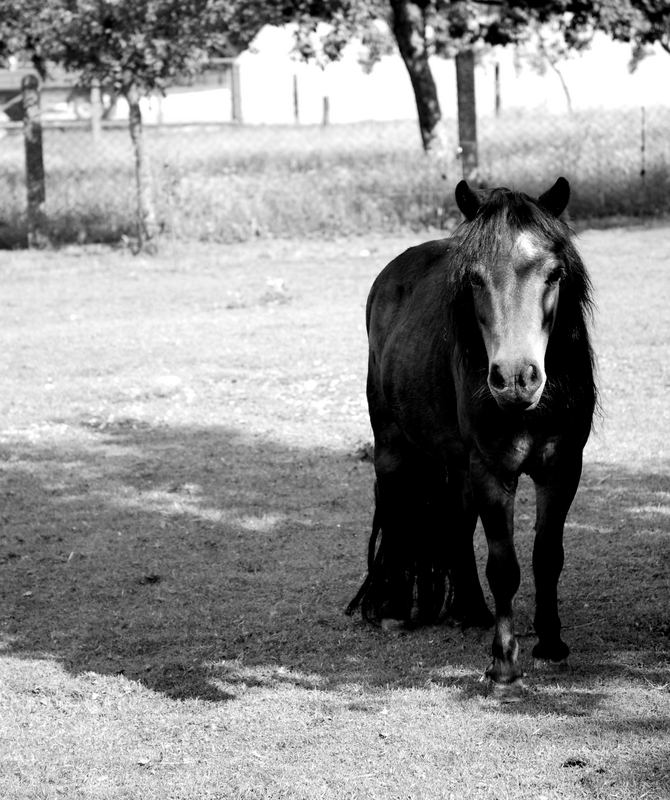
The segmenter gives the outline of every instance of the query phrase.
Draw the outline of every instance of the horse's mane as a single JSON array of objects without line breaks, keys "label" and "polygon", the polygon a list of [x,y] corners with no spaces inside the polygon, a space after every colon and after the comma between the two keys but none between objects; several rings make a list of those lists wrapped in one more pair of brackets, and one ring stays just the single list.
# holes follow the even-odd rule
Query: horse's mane
[{"label": "horse's mane", "polygon": [[527,195],[501,187],[492,191],[482,203],[474,220],[463,222],[452,236],[452,264],[446,288],[448,314],[455,350],[468,369],[485,369],[486,357],[475,315],[469,275],[474,264],[490,262],[523,231],[547,244],[562,265],[564,273],[561,283],[557,315],[546,352],[545,365],[548,379],[543,402],[548,402],[553,394],[560,393],[564,403],[571,403],[580,397],[593,410],[597,403],[594,375],[594,361],[588,330],[593,311],[592,286],[583,262],[572,241],[573,232],[565,222],[552,214]]}]

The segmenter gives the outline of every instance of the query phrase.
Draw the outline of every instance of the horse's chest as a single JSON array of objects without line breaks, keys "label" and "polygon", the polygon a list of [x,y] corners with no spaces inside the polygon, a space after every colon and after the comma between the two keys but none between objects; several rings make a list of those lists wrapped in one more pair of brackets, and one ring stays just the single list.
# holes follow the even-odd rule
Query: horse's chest
[{"label": "horse's chest", "polygon": [[511,435],[505,445],[496,451],[498,465],[504,472],[516,474],[523,472],[534,474],[552,467],[556,457],[557,441],[553,438],[547,439],[543,437],[537,438],[527,432],[523,432]]},{"label": "horse's chest", "polygon": [[513,435],[501,454],[501,465],[505,471],[511,472],[515,473],[521,471],[530,458],[534,448],[534,441],[532,436],[526,432]]}]

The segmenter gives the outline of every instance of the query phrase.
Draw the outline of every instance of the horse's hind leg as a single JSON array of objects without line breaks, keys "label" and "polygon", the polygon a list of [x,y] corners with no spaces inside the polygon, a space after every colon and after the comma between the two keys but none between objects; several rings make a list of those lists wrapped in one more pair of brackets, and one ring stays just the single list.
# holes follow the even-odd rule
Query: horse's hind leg
[{"label": "horse's hind leg", "polygon": [[[361,591],[362,611],[366,617],[381,620],[397,620],[407,623],[429,622],[436,620],[445,602],[447,574],[443,525],[445,472],[413,448],[393,425],[375,438],[376,498],[375,524],[379,529],[378,547],[369,560],[369,574]],[[378,533],[373,530],[373,544]]]}]

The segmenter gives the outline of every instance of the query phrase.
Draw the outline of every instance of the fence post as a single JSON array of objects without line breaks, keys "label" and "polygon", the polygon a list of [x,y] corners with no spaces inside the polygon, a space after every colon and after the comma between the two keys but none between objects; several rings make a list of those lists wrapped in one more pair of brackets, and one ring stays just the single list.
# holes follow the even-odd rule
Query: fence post
[{"label": "fence post", "polygon": [[475,91],[474,68],[474,53],[471,49],[459,52],[456,56],[457,100],[460,155],[462,163],[462,172],[464,180],[476,180],[478,176],[478,159]]},{"label": "fence post", "polygon": [[21,83],[23,107],[23,128],[25,148],[27,200],[28,247],[40,247],[47,243],[44,208],[45,200],[45,181],[43,160],[42,129],[40,118],[40,99],[38,78],[34,75],[28,75],[23,78]]},{"label": "fence post", "polygon": [[91,125],[91,130],[93,141],[97,144],[101,140],[102,122],[102,98],[100,81],[95,79],[91,82],[90,89]]},{"label": "fence post", "polygon": [[234,60],[231,65],[231,111],[232,121],[238,123],[242,123],[242,100],[240,74],[240,66]]},{"label": "fence post", "polygon": [[300,123],[299,96],[298,81],[298,76],[294,72],[293,79],[293,110],[294,124],[297,125]]}]

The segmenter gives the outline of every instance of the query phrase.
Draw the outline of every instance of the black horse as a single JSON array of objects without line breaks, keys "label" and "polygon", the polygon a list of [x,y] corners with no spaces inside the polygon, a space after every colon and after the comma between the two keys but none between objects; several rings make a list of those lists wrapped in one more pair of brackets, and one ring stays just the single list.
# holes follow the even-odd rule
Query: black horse
[{"label": "black horse", "polygon": [[479,584],[473,547],[476,518],[481,517],[488,544],[486,573],[495,603],[495,632],[488,676],[498,684],[514,684],[520,677],[511,606],[521,578],[513,540],[514,501],[519,474],[528,473],[536,485],[537,514],[533,561],[536,595],[534,658],[558,662],[568,657],[557,608],[557,585],[563,564],[563,526],[580,480],[583,449],[589,435],[597,399],[587,322],[591,311],[590,282],[567,225],[559,218],[569,201],[569,182],[561,178],[538,199],[500,187],[482,197],[461,180],[456,189],[456,201],[466,219],[452,237],[412,247],[388,264],[373,284],[367,303],[369,354],[367,394],[375,441],[376,505],[368,555],[368,574],[347,613],[360,605],[365,618],[388,625],[417,625],[447,617],[467,625],[489,626],[493,621]]}]

